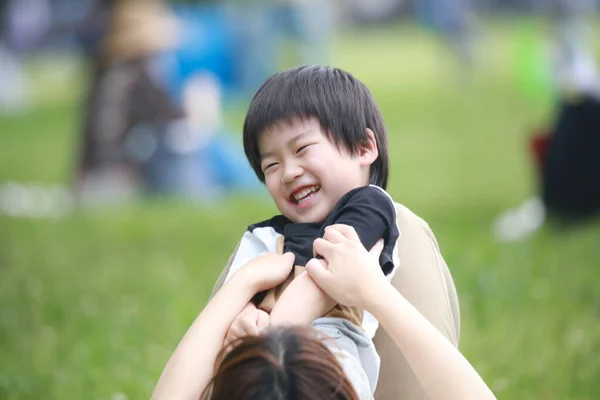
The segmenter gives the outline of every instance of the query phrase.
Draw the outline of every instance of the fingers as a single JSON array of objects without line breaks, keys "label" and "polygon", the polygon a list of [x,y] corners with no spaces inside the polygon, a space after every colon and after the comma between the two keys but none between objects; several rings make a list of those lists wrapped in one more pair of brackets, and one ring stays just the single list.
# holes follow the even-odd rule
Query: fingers
[{"label": "fingers", "polygon": [[236,342],[238,338],[237,334],[234,334],[232,330],[229,330],[227,334],[224,341],[224,345],[223,347],[227,349],[226,352],[230,352],[232,348],[234,343]]},{"label": "fingers", "polygon": [[369,254],[373,257],[378,260],[383,250],[384,246],[384,239],[379,239],[369,252]]},{"label": "fingers", "polygon": [[243,309],[238,316],[234,322],[241,318],[249,312],[253,312],[256,310],[256,306],[252,303],[248,303]]},{"label": "fingers", "polygon": [[293,253],[286,253],[282,255],[278,255],[275,253],[265,253],[264,255],[247,263],[242,269],[245,273],[244,282],[250,286],[253,291],[257,292],[273,288],[282,282],[288,277],[294,266],[295,256]]},{"label": "fingers", "polygon": [[[335,224],[325,228],[325,232],[324,239],[332,243],[340,244],[345,242],[349,240],[350,241],[358,243],[361,243],[360,239],[354,228],[350,226],[342,224]],[[368,253],[374,258],[378,259],[382,252],[384,247],[384,239],[379,239]]]},{"label": "fingers", "polygon": [[295,254],[292,252],[287,252],[278,257],[282,258],[281,259],[281,265],[285,266],[285,267],[289,268],[289,272],[293,268],[295,259]]},{"label": "fingers", "polygon": [[327,279],[332,275],[328,268],[326,261],[313,258],[306,263],[305,269],[308,274],[315,282],[318,286],[322,288],[321,284],[325,283]]},{"label": "fingers", "polygon": [[325,239],[321,238],[317,238],[313,243],[313,247],[314,253],[320,255],[326,259],[332,255],[334,251],[336,244],[332,243]]},{"label": "fingers", "polygon": [[256,306],[252,303],[248,303],[232,324],[230,328],[230,332],[239,337],[244,336],[250,334],[257,334],[258,330],[256,326],[257,324],[257,314],[258,310]]},{"label": "fingers", "polygon": [[330,230],[334,230],[340,233],[348,239],[355,242],[360,242],[360,239],[355,229],[352,227],[348,225],[342,224],[335,224],[324,228],[326,229],[326,233]]},{"label": "fingers", "polygon": [[[348,239],[342,232],[335,228],[335,225],[327,227],[326,226],[325,232],[323,236],[324,239],[332,243],[342,243],[348,240]],[[339,225],[337,226],[341,226],[343,225]]]},{"label": "fingers", "polygon": [[257,329],[259,333],[260,333],[269,327],[270,321],[270,315],[265,312],[261,310],[257,310]]},{"label": "fingers", "polygon": [[294,253],[290,252],[285,253],[281,255],[278,254],[274,252],[266,252],[259,257],[265,261],[280,261],[281,264],[293,264],[295,256]]},{"label": "fingers", "polygon": [[234,338],[244,337],[250,335],[258,335],[258,329],[256,316],[252,316],[252,319],[244,319],[230,329]]},{"label": "fingers", "polygon": [[227,333],[224,342],[224,347],[230,346],[239,339],[249,335],[259,335],[259,330],[258,319],[259,315],[254,304],[248,304],[232,324]]},{"label": "fingers", "polygon": [[249,335],[250,334],[245,332],[247,331],[241,331],[233,329],[229,329],[231,330],[228,332],[224,341],[224,347],[228,348],[232,348],[233,344],[237,342],[240,339]]}]

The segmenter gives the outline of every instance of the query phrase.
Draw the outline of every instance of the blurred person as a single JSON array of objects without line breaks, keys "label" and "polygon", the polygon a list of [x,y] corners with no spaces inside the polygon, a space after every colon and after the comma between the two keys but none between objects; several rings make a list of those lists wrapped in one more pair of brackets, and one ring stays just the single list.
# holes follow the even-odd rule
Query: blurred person
[{"label": "blurred person", "polygon": [[[294,256],[289,253],[278,255],[268,253],[241,267],[209,302],[187,331],[165,366],[152,396],[154,400],[167,399],[278,399],[291,398],[305,400],[334,398],[345,399],[372,399],[355,354],[349,352],[335,330],[321,329],[318,318],[311,328],[293,326],[271,328],[251,334],[236,341],[232,349],[223,350],[223,339],[234,318],[257,293],[270,289],[285,280],[294,267]],[[314,259],[307,265],[308,273],[320,288],[339,303],[369,310],[378,318],[385,329],[390,333],[396,352],[403,355],[429,400],[442,400],[495,399],[494,395],[470,364],[450,342],[404,297],[388,283],[379,267],[378,259],[382,246],[376,247],[369,253],[362,245],[357,233],[350,226],[336,225],[329,230],[326,238],[315,241],[315,249],[324,259]],[[396,392],[393,399],[412,399],[415,397]],[[397,380],[401,377],[389,377]]]},{"label": "blurred person", "polygon": [[[165,4],[159,0],[121,0],[116,2],[111,9],[110,27],[100,45],[89,95],[84,127],[81,155],[77,169],[76,185],[77,191],[82,200],[94,202],[131,198],[143,183],[139,166],[157,149],[156,136],[165,125],[182,117],[182,111],[174,106],[165,89],[164,70],[158,55],[174,48],[177,42],[178,26]],[[127,139],[136,131],[140,140],[133,143]],[[127,148],[127,142],[134,147]]]},{"label": "blurred person", "polygon": [[0,114],[13,114],[22,112],[28,106],[30,99],[29,80],[22,64],[19,59],[4,42],[0,39],[0,89]]},{"label": "blurred person", "polygon": [[239,63],[238,69],[244,91],[254,93],[264,80],[284,65],[290,66],[328,63],[332,34],[334,29],[337,9],[334,1],[320,2],[316,0],[261,0],[249,3],[237,0],[230,0],[231,8],[236,19],[240,20],[240,40],[237,52]]},{"label": "blurred person", "polygon": [[570,224],[587,220],[600,214],[600,91],[582,92],[575,96],[571,94],[562,98],[558,106],[553,126],[547,139],[546,148],[539,151],[541,199],[548,215],[562,224]]},{"label": "blurred person", "polygon": [[[247,157],[259,180],[265,184],[281,214],[261,223],[250,225],[215,286],[215,291],[248,261],[267,251],[278,252],[293,251],[297,265],[283,284],[249,303],[232,325],[228,338],[230,342],[246,332],[246,328],[263,323],[275,325],[292,322],[307,325],[319,317],[324,317],[332,328],[337,329],[342,337],[354,338],[360,362],[369,380],[369,387],[374,390],[377,382],[380,354],[382,384],[377,386],[376,396],[380,399],[397,398],[399,392],[416,399],[424,396],[423,390],[414,380],[405,360],[391,346],[389,336],[378,330],[378,322],[363,310],[337,304],[322,293],[302,271],[313,254],[313,240],[326,234],[328,226],[341,222],[354,226],[366,247],[371,248],[380,238],[384,239],[384,251],[381,256],[381,269],[398,288],[405,291],[417,307],[421,307],[453,345],[458,344],[460,318],[456,293],[450,274],[428,227],[417,217],[401,205],[394,203],[385,191],[388,175],[387,137],[384,122],[378,107],[367,88],[347,72],[329,67],[312,66],[295,68],[275,74],[264,83],[251,102],[244,125],[244,147]],[[346,330],[347,325],[364,330],[360,335]],[[403,245],[405,232],[411,244]],[[404,284],[408,281],[414,282],[409,290]],[[372,338],[378,351],[373,350]]]},{"label": "blurred person", "polygon": [[31,103],[31,90],[29,82],[29,78],[22,61],[23,55],[31,52],[40,47],[44,42],[51,25],[50,10],[49,3],[45,0],[9,0],[0,5],[0,88],[0,112],[9,113],[20,113]]},{"label": "blurred person", "polygon": [[330,42],[335,25],[336,5],[335,1],[301,0],[272,0],[274,9],[273,16],[273,23],[277,26],[281,36],[290,38],[296,42],[294,54],[291,61],[292,66],[319,64],[327,64],[329,58]]},{"label": "blurred person", "polygon": [[600,163],[600,77],[590,37],[589,14],[598,9],[592,0],[552,0],[547,5],[551,23],[552,51],[551,55],[557,96],[556,111],[548,133],[535,138],[532,147],[537,164],[540,178],[541,199],[546,212],[551,217],[564,223],[586,220],[600,211]]},{"label": "blurred person", "polygon": [[382,22],[398,16],[402,11],[407,2],[406,0],[373,0],[366,2],[359,0],[345,0],[343,3],[345,15],[353,21],[362,22]]},{"label": "blurred person", "polygon": [[474,14],[470,0],[415,0],[414,6],[418,17],[424,24],[440,34],[450,47],[463,67],[472,67],[475,61],[474,46]]},{"label": "blurred person", "polygon": [[[174,122],[165,127],[164,135],[157,139],[157,149],[144,164],[143,169],[147,180],[146,185],[150,193],[163,194],[173,194],[181,197],[204,201],[218,200],[221,196],[237,192],[257,192],[262,188],[253,178],[253,173],[247,164],[243,153],[236,144],[231,141],[232,134],[222,124],[222,89],[218,78],[207,72],[198,72],[187,80],[183,87],[182,104],[185,118]],[[147,132],[132,132],[130,142],[143,141]]]},{"label": "blurred person", "polygon": [[587,20],[589,14],[595,10],[595,3],[591,0],[551,0],[545,4],[549,22],[551,46],[551,57],[556,84],[560,90],[565,91],[597,90],[598,82],[597,78],[598,72],[590,40],[590,27]]},{"label": "blurred person", "polygon": [[273,31],[270,18],[269,7],[270,0],[261,0],[250,2],[233,0],[227,3],[232,20],[240,22],[237,26],[239,40],[236,41],[235,51],[236,55],[236,73],[240,82],[241,91],[246,94],[255,92],[262,82],[276,70],[277,66],[276,35]]},{"label": "blurred person", "polygon": [[[85,56],[92,60],[97,56],[104,36],[106,35],[110,25],[110,13],[112,5],[117,0],[86,0],[82,14],[78,20],[76,20],[73,28],[74,34]],[[64,7],[68,6],[65,3]]]},{"label": "blurred person", "polygon": [[[224,83],[227,79],[221,67],[228,61],[217,47],[225,43],[228,38],[218,37],[226,31],[215,26],[219,23],[206,19],[221,15],[212,9],[182,8],[178,18],[160,2],[144,2],[140,0],[116,2],[111,11],[112,18],[108,33],[101,43],[96,80],[96,97],[92,98],[90,117],[82,170],[92,170],[83,180],[82,191],[84,198],[98,198],[97,192],[116,199],[121,196],[125,199],[134,198],[140,188],[144,194],[176,196],[197,201],[215,201],[235,191],[256,192],[259,187],[252,178],[252,174],[237,146],[232,145],[228,139],[229,134],[222,124],[222,95]],[[106,160],[107,166],[98,168],[97,163],[102,155],[113,155]]]},{"label": "blurred person", "polygon": [[49,0],[9,0],[6,5],[5,16],[6,36],[6,40],[9,46],[18,53],[27,53],[40,47],[46,40],[52,24],[52,12]]},{"label": "blurred person", "polygon": [[543,5],[551,20],[552,45],[550,58],[554,74],[555,112],[549,127],[534,133],[530,141],[530,151],[536,168],[539,194],[527,200],[520,205],[503,213],[494,221],[493,228],[495,234],[499,239],[508,241],[525,239],[535,232],[549,220],[565,225],[588,220],[600,212],[600,162],[600,77],[590,44],[586,36],[585,13],[594,9],[592,2],[583,0],[568,1],[554,0]]}]

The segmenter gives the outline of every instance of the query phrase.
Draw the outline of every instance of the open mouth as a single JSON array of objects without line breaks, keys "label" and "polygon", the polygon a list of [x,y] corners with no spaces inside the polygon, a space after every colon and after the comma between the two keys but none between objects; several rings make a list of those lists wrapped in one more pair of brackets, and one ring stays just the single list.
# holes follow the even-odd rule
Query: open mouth
[{"label": "open mouth", "polygon": [[291,194],[290,199],[294,204],[300,205],[312,198],[320,189],[320,186],[316,185],[311,185],[313,186],[308,186],[300,189]]}]

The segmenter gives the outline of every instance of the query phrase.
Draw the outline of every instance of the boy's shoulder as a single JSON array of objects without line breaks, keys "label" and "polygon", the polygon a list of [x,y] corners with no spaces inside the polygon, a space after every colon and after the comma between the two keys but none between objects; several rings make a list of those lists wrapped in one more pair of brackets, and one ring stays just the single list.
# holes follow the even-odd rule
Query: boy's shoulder
[{"label": "boy's shoulder", "polygon": [[264,228],[271,228],[280,234],[284,234],[285,226],[293,222],[288,219],[288,218],[282,215],[276,215],[269,219],[265,220],[252,224],[247,227],[247,232],[252,232],[257,229]]},{"label": "boy's shoulder", "polygon": [[344,197],[348,196],[349,197],[354,197],[358,196],[360,197],[364,196],[375,197],[383,197],[391,199],[391,196],[382,188],[373,184],[369,184],[369,185],[358,187],[347,192]]},{"label": "boy's shoulder", "polygon": [[368,212],[368,210],[377,210],[386,214],[390,218],[395,218],[395,203],[389,194],[383,188],[373,185],[368,185],[351,190],[344,195],[338,202],[330,214],[327,220],[336,219],[336,217],[347,210],[359,210],[363,212]]},{"label": "boy's shoulder", "polygon": [[385,190],[378,186],[370,184],[372,185],[363,186],[349,191],[339,200],[338,205],[339,206],[350,203],[360,202],[361,203],[377,205],[378,204],[393,205],[394,201],[391,197]]}]

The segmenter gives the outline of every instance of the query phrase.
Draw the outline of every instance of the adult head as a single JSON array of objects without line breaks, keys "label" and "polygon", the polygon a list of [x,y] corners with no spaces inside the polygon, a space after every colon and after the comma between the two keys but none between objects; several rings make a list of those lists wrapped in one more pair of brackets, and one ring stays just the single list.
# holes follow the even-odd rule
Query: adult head
[{"label": "adult head", "polygon": [[311,400],[315,399],[358,400],[356,393],[335,355],[329,350],[324,341],[326,339],[313,329],[296,327],[281,327],[270,330],[259,336],[248,336],[240,340],[231,352],[227,353],[222,359],[212,380],[202,397],[203,400],[289,400]]}]

